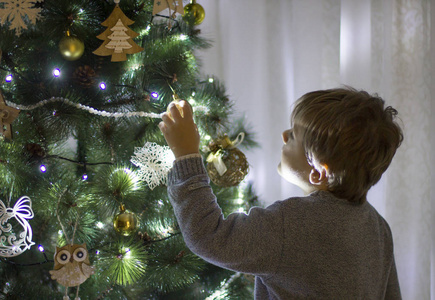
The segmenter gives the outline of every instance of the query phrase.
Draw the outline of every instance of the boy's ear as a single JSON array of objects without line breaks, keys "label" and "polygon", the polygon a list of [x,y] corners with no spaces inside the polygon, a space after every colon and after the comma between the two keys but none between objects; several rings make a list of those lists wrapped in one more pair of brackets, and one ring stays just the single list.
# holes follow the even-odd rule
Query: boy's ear
[{"label": "boy's ear", "polygon": [[312,185],[318,186],[322,186],[327,187],[328,183],[328,178],[327,171],[326,167],[322,166],[321,167],[320,171],[313,167],[309,175],[309,180]]}]

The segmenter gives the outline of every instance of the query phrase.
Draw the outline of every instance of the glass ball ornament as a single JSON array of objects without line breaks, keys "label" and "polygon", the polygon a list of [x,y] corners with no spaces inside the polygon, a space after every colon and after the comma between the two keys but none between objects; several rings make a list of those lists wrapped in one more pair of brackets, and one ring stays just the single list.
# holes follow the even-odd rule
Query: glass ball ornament
[{"label": "glass ball ornament", "polygon": [[196,3],[196,0],[191,0],[191,3],[190,3],[184,7],[184,16],[186,16],[190,18],[193,14],[194,20],[194,25],[198,25],[202,23],[205,17],[205,13],[204,9],[200,4]]},{"label": "glass ball ornament", "polygon": [[73,61],[77,60],[83,55],[85,46],[83,42],[78,38],[74,36],[70,35],[69,31],[67,31],[66,36],[62,38],[60,42],[59,43],[59,50],[63,58],[70,61]]},{"label": "glass ball ornament", "polygon": [[[173,95],[174,100],[170,103],[174,103],[174,104],[177,108],[180,113],[180,114],[183,118],[184,116],[183,108],[179,105],[180,100],[176,94]],[[173,120],[172,113],[171,115],[169,108],[170,108],[169,104],[166,111],[169,117]]]},{"label": "glass ball ornament", "polygon": [[136,214],[125,209],[124,205],[120,205],[120,212],[114,217],[113,222],[114,229],[120,234],[125,236],[129,236],[130,235],[137,230],[138,220]]}]

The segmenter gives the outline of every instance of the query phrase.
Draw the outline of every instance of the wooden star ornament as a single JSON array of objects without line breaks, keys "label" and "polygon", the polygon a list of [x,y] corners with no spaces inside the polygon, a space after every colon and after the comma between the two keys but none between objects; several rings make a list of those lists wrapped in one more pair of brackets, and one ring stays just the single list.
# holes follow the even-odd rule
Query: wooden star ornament
[{"label": "wooden star ornament", "polygon": [[183,3],[182,0],[154,0],[153,13],[153,15],[157,14],[164,10],[168,8],[175,14],[177,12],[183,15],[184,13]]},{"label": "wooden star ornament", "polygon": [[21,110],[7,106],[3,97],[2,93],[0,91],[0,135],[3,135],[5,139],[11,140],[12,138],[12,133],[11,124],[19,114]]}]

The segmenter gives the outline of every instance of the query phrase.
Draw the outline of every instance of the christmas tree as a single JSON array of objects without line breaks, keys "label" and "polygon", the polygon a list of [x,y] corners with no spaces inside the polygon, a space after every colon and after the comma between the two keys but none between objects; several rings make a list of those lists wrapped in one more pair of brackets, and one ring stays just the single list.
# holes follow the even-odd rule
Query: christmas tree
[{"label": "christmas tree", "polygon": [[[212,266],[193,254],[185,245],[168,199],[165,185],[167,172],[173,161],[158,126],[160,115],[174,99],[187,99],[192,106],[202,139],[201,150],[215,179],[212,185],[224,214],[247,210],[257,202],[251,186],[240,181],[246,174],[246,160],[238,148],[256,145],[243,122],[232,117],[232,103],[226,95],[224,86],[215,78],[201,74],[195,53],[210,46],[210,42],[202,38],[193,18],[170,12],[153,15],[153,1],[123,0],[116,4],[111,1],[89,0],[0,1],[0,126],[0,299],[132,299],[252,299],[253,281],[251,277]],[[107,22],[116,6],[122,12]],[[231,172],[239,174],[237,181],[229,182]],[[110,54],[122,57],[112,62]]]}]

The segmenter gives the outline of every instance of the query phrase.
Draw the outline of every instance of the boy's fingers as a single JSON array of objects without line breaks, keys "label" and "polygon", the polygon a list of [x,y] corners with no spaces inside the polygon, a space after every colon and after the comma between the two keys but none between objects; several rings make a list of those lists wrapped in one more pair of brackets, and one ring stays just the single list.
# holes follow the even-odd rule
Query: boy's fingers
[{"label": "boy's fingers", "polygon": [[193,111],[191,106],[187,101],[183,100],[181,101],[180,102],[180,106],[182,107],[184,115],[184,118],[191,119],[193,118]]},{"label": "boy's fingers", "polygon": [[158,125],[158,126],[163,133],[167,132],[166,131],[166,126],[164,122],[162,120]]},{"label": "boy's fingers", "polygon": [[169,107],[169,110],[171,114],[173,119],[177,121],[181,119],[182,117],[179,110],[178,111],[178,107],[173,103],[171,103]]},{"label": "boy's fingers", "polygon": [[[169,126],[173,125],[174,124],[174,120],[168,115],[168,113],[164,112],[166,113],[163,113],[161,117],[163,122],[164,122],[164,125]],[[160,128],[160,123],[159,126]]]}]

